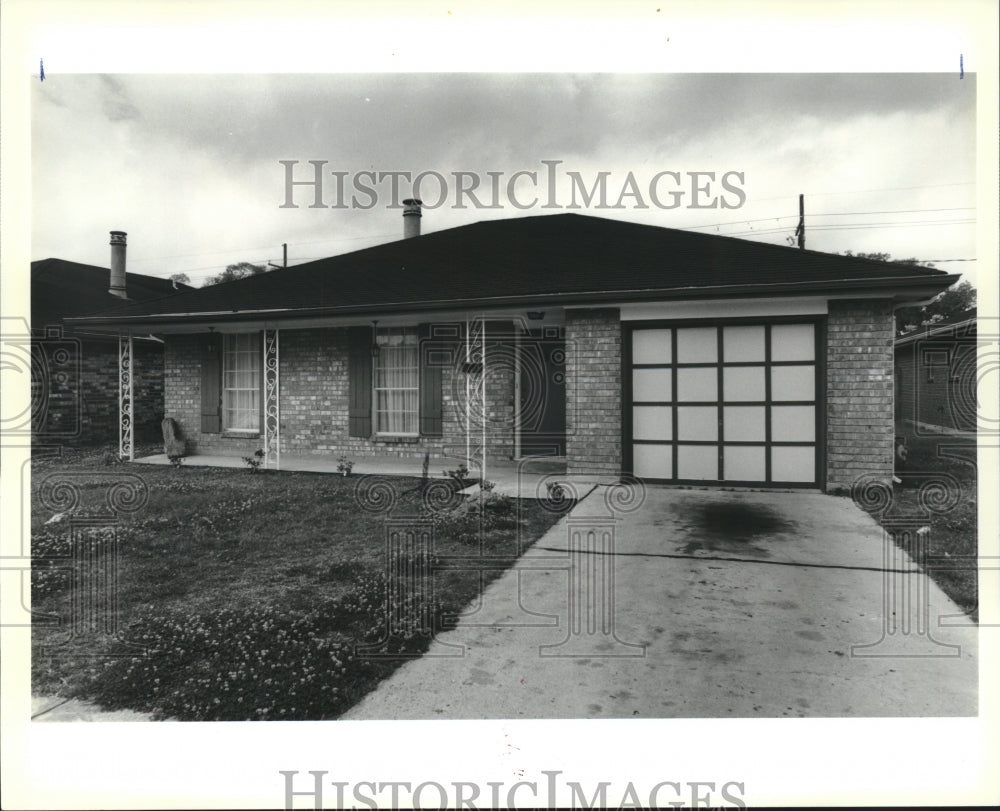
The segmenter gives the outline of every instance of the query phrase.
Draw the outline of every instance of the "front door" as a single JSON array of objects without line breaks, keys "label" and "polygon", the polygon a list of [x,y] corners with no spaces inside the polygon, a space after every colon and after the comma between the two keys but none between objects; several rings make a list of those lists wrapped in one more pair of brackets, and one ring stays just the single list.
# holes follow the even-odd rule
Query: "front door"
[{"label": "front door", "polygon": [[526,331],[520,337],[518,356],[519,373],[518,420],[521,456],[564,456],[566,451],[565,424],[565,340],[563,331],[556,326]]}]

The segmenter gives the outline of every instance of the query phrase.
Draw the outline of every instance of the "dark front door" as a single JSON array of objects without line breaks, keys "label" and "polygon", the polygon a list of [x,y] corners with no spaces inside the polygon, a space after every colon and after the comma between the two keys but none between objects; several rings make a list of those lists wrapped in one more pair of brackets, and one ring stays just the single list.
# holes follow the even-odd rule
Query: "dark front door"
[{"label": "dark front door", "polygon": [[536,330],[531,330],[521,336],[518,355],[520,368],[519,401],[520,456],[564,456],[566,451],[565,438],[565,410],[566,404],[565,381],[565,338],[561,329],[552,326]]}]

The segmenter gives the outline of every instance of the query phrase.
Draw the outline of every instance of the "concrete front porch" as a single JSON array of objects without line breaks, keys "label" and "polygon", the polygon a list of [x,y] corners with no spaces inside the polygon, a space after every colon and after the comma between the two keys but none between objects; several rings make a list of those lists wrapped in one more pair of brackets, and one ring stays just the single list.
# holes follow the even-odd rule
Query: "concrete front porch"
[{"label": "concrete front porch", "polygon": [[[531,457],[520,460],[487,461],[486,478],[496,484],[494,492],[519,498],[546,498],[548,483],[557,483],[567,488],[569,497],[581,498],[599,484],[614,484],[614,477],[576,475],[567,476],[565,457]],[[419,457],[360,456],[353,459],[354,465],[350,475],[405,476],[419,478],[423,475],[424,458]],[[343,475],[337,470],[338,460],[330,455],[282,453],[280,471],[291,471]],[[204,454],[184,457],[183,465],[233,468],[245,468],[246,464],[241,456]],[[445,470],[457,469],[465,460],[451,457],[439,457],[428,460],[428,477],[443,480]],[[165,454],[155,454],[133,460],[138,464],[167,465],[171,462]],[[469,478],[478,478],[478,464],[474,459]],[[462,492],[469,494],[477,492],[479,487],[475,485]]]}]

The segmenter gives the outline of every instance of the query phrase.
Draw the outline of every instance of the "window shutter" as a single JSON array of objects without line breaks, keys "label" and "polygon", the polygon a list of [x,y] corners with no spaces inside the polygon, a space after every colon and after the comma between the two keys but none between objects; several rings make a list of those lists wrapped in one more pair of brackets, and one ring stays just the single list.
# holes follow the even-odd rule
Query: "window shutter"
[{"label": "window shutter", "polygon": [[368,438],[372,435],[372,367],[371,348],[374,338],[371,328],[365,327],[348,327],[349,424],[349,436]]},{"label": "window shutter", "polygon": [[221,429],[221,374],[222,352],[222,335],[208,334],[201,338],[201,433],[219,433]]},{"label": "window shutter", "polygon": [[422,324],[419,331],[420,339],[420,433],[424,436],[443,436],[442,401],[442,369],[440,364],[434,362],[436,353],[432,348],[431,337],[431,324]]}]

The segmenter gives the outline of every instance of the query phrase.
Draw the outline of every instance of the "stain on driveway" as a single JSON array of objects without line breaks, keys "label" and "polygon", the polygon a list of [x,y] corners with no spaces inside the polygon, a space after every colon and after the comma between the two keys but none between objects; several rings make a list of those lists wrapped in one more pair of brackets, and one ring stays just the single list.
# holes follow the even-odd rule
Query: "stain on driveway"
[{"label": "stain on driveway", "polygon": [[780,540],[781,534],[795,531],[796,525],[770,506],[750,502],[714,501],[706,502],[691,499],[671,503],[670,507],[680,527],[687,536],[686,542],[676,548],[686,554],[693,554],[700,551],[711,552],[740,553],[763,557],[771,554],[763,542]]}]

